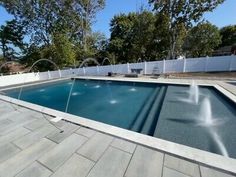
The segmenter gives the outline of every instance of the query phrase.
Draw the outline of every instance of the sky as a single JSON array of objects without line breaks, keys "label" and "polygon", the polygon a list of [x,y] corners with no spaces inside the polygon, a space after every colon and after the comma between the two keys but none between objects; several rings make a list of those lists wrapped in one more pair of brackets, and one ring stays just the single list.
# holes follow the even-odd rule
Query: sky
[{"label": "sky", "polygon": [[[135,12],[139,8],[141,4],[144,4],[144,6],[150,9],[152,8],[147,4],[148,0],[106,0],[106,5],[104,9],[97,14],[97,17],[92,27],[93,31],[97,31],[101,32],[105,34],[108,39],[110,35],[109,26],[110,22],[114,15],[121,14],[119,13],[124,13]],[[229,25],[231,24],[236,25],[236,0],[225,0],[225,2],[217,7],[213,12],[205,13],[204,18],[213,24],[214,24],[220,28],[224,26]],[[6,20],[9,20],[13,18],[13,17],[6,12],[4,8],[0,7],[0,25],[4,24]]]}]

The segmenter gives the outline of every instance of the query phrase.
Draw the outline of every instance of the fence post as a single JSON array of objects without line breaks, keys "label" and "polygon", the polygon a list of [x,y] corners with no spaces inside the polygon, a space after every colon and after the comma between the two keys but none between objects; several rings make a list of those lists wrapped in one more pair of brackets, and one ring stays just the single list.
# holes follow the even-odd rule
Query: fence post
[{"label": "fence post", "polygon": [[130,68],[129,70],[130,67],[128,62],[127,65],[127,73],[129,73]]},{"label": "fence post", "polygon": [[205,72],[207,72],[208,62],[208,55],[205,60]]},{"label": "fence post", "polygon": [[231,56],[229,68],[230,73],[232,70],[232,61],[233,63],[232,59],[233,61],[233,56]]},{"label": "fence post", "polygon": [[144,63],[144,75],[148,74],[147,73],[147,70],[146,72],[147,68],[147,64],[145,60]]},{"label": "fence post", "polygon": [[183,69],[183,73],[187,72],[186,71],[186,59],[184,57]]}]

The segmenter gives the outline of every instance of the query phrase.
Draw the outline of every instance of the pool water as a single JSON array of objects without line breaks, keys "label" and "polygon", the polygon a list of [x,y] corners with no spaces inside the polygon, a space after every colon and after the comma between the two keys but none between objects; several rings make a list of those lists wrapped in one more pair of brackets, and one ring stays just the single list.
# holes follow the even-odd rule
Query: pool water
[{"label": "pool water", "polygon": [[[236,128],[236,105],[212,87],[199,87],[199,99],[198,103],[194,103],[189,100],[189,86],[159,84],[130,82],[92,80],[86,80],[80,79],[74,81],[70,80],[47,84],[41,84],[23,88],[20,99],[33,103],[61,111],[65,112],[68,98],[70,91],[73,86],[67,112],[76,115],[97,121],[134,131],[192,147],[227,156],[236,158],[236,135],[234,132]],[[19,94],[19,89],[5,91],[7,95],[12,97],[17,98]],[[212,125],[207,125],[204,118],[211,116]],[[207,101],[210,104],[203,104]],[[223,148],[221,145],[223,142]]]}]

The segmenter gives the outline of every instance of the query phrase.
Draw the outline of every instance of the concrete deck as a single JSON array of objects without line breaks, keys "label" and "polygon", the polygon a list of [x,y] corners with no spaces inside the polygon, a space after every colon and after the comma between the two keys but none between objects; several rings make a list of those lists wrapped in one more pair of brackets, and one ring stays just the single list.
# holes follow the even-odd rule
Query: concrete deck
[{"label": "concrete deck", "polygon": [[60,121],[56,123],[48,122],[52,117],[21,107],[2,101],[0,101],[0,177],[77,177],[162,177],[235,177],[235,174],[229,174],[180,158],[127,141],[90,129],[64,121]]}]

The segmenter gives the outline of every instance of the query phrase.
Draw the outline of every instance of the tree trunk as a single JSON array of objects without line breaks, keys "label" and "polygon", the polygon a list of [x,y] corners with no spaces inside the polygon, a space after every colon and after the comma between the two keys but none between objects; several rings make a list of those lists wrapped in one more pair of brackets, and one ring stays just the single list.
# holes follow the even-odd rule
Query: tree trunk
[{"label": "tree trunk", "polygon": [[175,30],[171,30],[170,40],[170,44],[169,49],[170,47],[169,52],[168,60],[169,59],[175,59],[175,54],[176,40],[176,34]]},{"label": "tree trunk", "polygon": [[1,40],[2,45],[1,43],[2,47],[2,51],[4,60],[6,60],[6,53],[7,49],[6,44],[4,40]]}]

